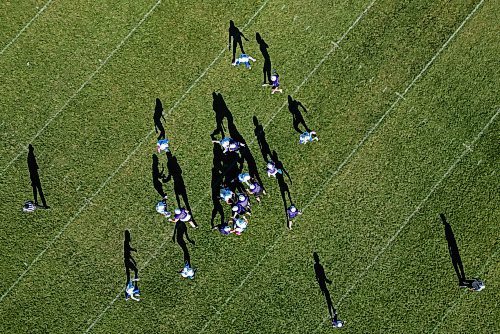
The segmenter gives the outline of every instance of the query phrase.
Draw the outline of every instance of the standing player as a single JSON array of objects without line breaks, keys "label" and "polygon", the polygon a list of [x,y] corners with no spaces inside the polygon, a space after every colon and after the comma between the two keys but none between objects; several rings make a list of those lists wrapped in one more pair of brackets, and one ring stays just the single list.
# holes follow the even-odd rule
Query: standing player
[{"label": "standing player", "polygon": [[190,264],[187,262],[186,261],[185,265],[179,272],[183,278],[195,279],[194,278],[195,274],[195,269],[191,268]]},{"label": "standing player", "polygon": [[271,76],[271,83],[272,89],[271,94],[273,94],[277,92],[282,93],[282,89],[278,88],[280,87],[279,75],[276,70],[273,70],[273,74]]},{"label": "standing player", "polygon": [[276,168],[276,166],[274,162],[273,161],[269,161],[267,164],[266,169],[268,176],[271,177],[271,176],[276,177],[276,174],[281,174],[284,172],[280,169]]},{"label": "standing player", "polygon": [[163,151],[164,152],[169,152],[169,141],[166,137],[165,139],[162,139],[158,140],[157,145],[157,152],[159,153]]},{"label": "standing player", "polygon": [[137,280],[134,285],[134,283],[130,281],[128,281],[126,286],[125,293],[125,300],[127,301],[130,299],[132,299],[136,301],[140,301],[141,300],[137,297],[140,297],[140,291],[138,287]]},{"label": "standing player", "polygon": [[176,208],[174,211],[174,219],[169,219],[169,221],[176,223],[180,220],[181,221],[185,223],[189,223],[193,228],[197,228],[198,226],[192,221],[192,217],[189,212],[189,211],[184,208]]},{"label": "standing player", "polygon": [[247,192],[249,195],[253,195],[258,203],[262,202],[261,201],[261,197],[262,195],[266,195],[266,193],[264,189],[256,180],[252,179],[248,190],[247,188]]},{"label": "standing player", "polygon": [[288,222],[288,227],[291,231],[292,227],[293,219],[297,217],[298,215],[302,215],[302,212],[297,209],[292,203],[288,209],[287,208]]}]

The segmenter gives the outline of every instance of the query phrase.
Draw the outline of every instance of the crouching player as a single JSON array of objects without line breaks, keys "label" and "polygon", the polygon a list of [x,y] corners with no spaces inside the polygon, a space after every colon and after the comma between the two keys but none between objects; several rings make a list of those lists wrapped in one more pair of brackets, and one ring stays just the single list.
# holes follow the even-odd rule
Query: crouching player
[{"label": "crouching player", "polygon": [[224,200],[227,204],[232,204],[234,201],[234,194],[229,188],[225,187],[222,187],[220,191],[220,199]]},{"label": "crouching player", "polygon": [[240,147],[244,147],[246,145],[244,144],[236,141],[229,137],[225,137],[219,141],[216,140],[212,140],[213,143],[217,143],[220,144],[223,150],[223,153],[234,152],[238,151]]},{"label": "crouching player", "polygon": [[157,203],[156,207],[156,211],[167,218],[171,216],[171,212],[167,211],[167,207],[166,198]]},{"label": "crouching player", "polygon": [[310,131],[312,132],[305,132],[301,134],[300,133],[299,142],[301,144],[305,144],[309,142],[318,141],[319,139],[315,131]]},{"label": "crouching player", "polygon": [[287,209],[288,223],[288,229],[290,229],[291,231],[292,227],[293,219],[302,214],[301,210],[300,212],[293,204]]},{"label": "crouching player", "polygon": [[218,230],[220,234],[225,235],[225,236],[228,235],[233,232],[227,221],[225,221],[225,222],[218,225],[214,227],[213,226],[213,230]]},{"label": "crouching player", "polygon": [[250,180],[251,178],[249,173],[240,173],[238,176],[238,181],[243,184],[244,183],[248,185],[249,187],[250,183]]},{"label": "crouching player", "polygon": [[241,54],[235,61],[233,64],[233,66],[239,66],[240,64],[244,64],[247,69],[251,69],[251,67],[250,60],[254,62],[257,60],[255,59],[250,56],[246,54]]},{"label": "crouching player", "polygon": [[241,216],[237,218],[233,218],[233,232],[237,235],[241,235],[246,229],[248,225],[248,221],[245,216]]}]

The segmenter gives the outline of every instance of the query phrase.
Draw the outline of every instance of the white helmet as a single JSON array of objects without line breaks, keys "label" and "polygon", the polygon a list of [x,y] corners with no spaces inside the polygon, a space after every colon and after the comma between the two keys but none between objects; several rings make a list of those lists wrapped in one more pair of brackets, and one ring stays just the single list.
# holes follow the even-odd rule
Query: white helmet
[{"label": "white helmet", "polygon": [[291,206],[290,209],[291,212],[296,212],[297,210],[295,206]]},{"label": "white helmet", "polygon": [[238,200],[240,201],[244,201],[245,199],[245,195],[241,194],[238,196]]},{"label": "white helmet", "polygon": [[238,206],[236,205],[232,207],[232,211],[237,212],[238,210]]},{"label": "white helmet", "polygon": [[174,211],[174,213],[178,215],[179,214],[181,214],[181,210],[178,208],[177,207]]},{"label": "white helmet", "polygon": [[253,190],[255,189],[255,185],[254,184],[250,184],[249,188]]}]

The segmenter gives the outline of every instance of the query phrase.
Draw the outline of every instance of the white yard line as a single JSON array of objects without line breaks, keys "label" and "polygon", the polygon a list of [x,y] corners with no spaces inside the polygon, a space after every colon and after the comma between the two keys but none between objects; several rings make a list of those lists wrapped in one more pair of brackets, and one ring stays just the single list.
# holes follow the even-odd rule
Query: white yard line
[{"label": "white yard line", "polygon": [[[434,61],[456,35],[459,30],[463,27],[465,23],[475,12],[484,0],[481,0],[480,4],[471,12],[457,29],[443,45],[406,88],[402,94],[398,95],[397,99],[371,129],[366,134],[363,139],[359,142],[351,152],[323,184],[323,187],[321,187],[306,205],[303,211],[314,201],[329,183],[351,159],[355,155],[358,150],[378,127],[389,114],[398,102],[404,97],[417,81],[427,70]],[[237,288],[233,290],[232,294],[229,296],[221,307],[221,309],[224,309],[228,303],[236,294],[269,254],[271,250],[275,248],[281,241],[284,235],[285,230],[268,249],[264,255],[260,258],[258,262],[248,273]],[[213,319],[218,314],[214,314],[207,322],[200,332],[201,334],[208,327]],[[365,11],[358,18],[355,22],[356,24],[359,20],[374,3],[374,0]],[[334,45],[327,54],[328,55],[332,53],[336,46]],[[277,112],[266,125],[267,126],[277,114]],[[320,62],[321,65],[327,58],[323,58]],[[340,42],[346,35],[345,33],[338,42]],[[278,112],[285,106],[285,102],[278,111]],[[320,67],[318,66],[312,71],[314,72]],[[349,31],[353,28],[351,27],[348,31]],[[302,84],[298,86],[300,88]]]},{"label": "white yard line", "polygon": [[[135,26],[120,42],[115,48],[107,57],[104,61],[100,62],[100,64],[97,68],[86,80],[67,100],[62,107],[58,109],[55,113],[50,116],[45,123],[29,141],[25,146],[27,147],[28,145],[33,143],[45,130],[54,120],[69,104],[91,81],[100,71],[108,62],[121,48],[128,40],[134,33],[153,12],[161,3],[161,0],[158,0],[143,17]],[[18,160],[20,156],[24,154],[24,151],[20,151],[7,165],[3,167],[2,174],[16,161]]]},{"label": "white yard line", "polygon": [[21,29],[11,41],[4,46],[0,52],[0,56],[1,55],[14,43],[15,43],[20,36],[46,9],[51,3],[54,0],[50,0],[45,3],[45,4],[29,22]]},{"label": "white yard line", "polygon": [[[368,265],[364,268],[363,272],[359,275],[354,282],[339,300],[337,303],[337,308],[341,306],[342,301],[354,290],[357,285],[385,252],[388,249],[411,220],[420,210],[440,185],[450,174],[466,155],[472,151],[466,148],[465,148],[459,156],[451,165],[443,175],[433,186],[423,200],[419,203],[415,209],[403,222],[398,229],[381,249]],[[496,112],[473,140],[470,145],[473,147],[477,141],[481,138],[484,133],[500,114],[500,108]],[[326,316],[317,328],[316,331],[320,328],[329,317],[330,316]]]}]

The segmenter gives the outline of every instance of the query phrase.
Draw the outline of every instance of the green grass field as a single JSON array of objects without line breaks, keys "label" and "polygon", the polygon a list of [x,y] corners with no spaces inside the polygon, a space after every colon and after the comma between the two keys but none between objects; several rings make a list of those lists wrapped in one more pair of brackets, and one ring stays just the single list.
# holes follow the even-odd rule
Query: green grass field
[{"label": "green grass field", "polygon": [[[493,0],[355,0],[349,1],[291,0],[232,1],[111,0],[24,0],[0,2],[0,43],[0,139],[0,256],[2,263],[0,286],[0,333],[330,333],[326,302],[315,279],[313,253],[317,251],[330,281],[331,298],[348,333],[499,333],[500,139],[500,2]],[[246,234],[226,237],[210,231],[212,144],[209,136],[215,127],[211,92],[221,92],[259,167],[266,167],[253,133],[253,115],[263,124],[270,147],[277,151],[294,182],[289,186],[296,205],[305,210],[290,232],[286,228],[278,185],[261,170],[268,195],[260,206],[255,205]],[[154,211],[159,198],[151,182],[151,159],[156,143],[152,117],[156,97],[163,100],[166,132],[182,170],[189,198],[200,228],[188,230],[197,246],[189,246],[193,265],[198,269],[195,281],[184,280],[177,272],[183,266],[181,249],[171,241],[173,226]],[[458,288],[439,214],[444,212],[454,231],[466,273],[484,280],[487,288],[478,294]],[[141,302],[124,301],[123,230],[130,229],[140,271]],[[35,147],[44,192],[51,209],[22,214],[21,204],[32,197],[26,158],[29,142]],[[227,27],[231,18],[251,41],[244,43],[246,51],[257,59],[251,71],[232,67],[227,45]],[[308,107],[305,120],[319,134],[319,142],[300,146],[286,103],[288,93]],[[283,94],[270,95],[270,89],[261,87],[263,62],[255,37],[256,31],[266,40],[274,67],[281,73]],[[171,182],[165,187],[174,206]]]}]

